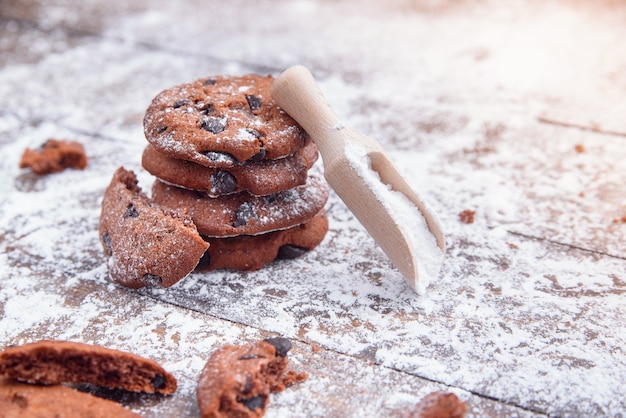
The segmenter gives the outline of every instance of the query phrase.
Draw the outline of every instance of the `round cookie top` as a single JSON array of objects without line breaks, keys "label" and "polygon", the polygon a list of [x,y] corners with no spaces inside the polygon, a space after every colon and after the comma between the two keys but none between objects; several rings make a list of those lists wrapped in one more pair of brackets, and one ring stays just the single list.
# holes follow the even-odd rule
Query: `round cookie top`
[{"label": "round cookie top", "polygon": [[216,76],[172,87],[158,94],[147,109],[144,119],[144,130],[147,140],[159,151],[171,157],[192,161],[205,166],[222,168],[230,167],[249,160],[276,159],[291,155],[307,143],[309,138],[305,131],[272,100],[269,89],[273,81],[273,76],[261,76],[252,74],[243,76]]}]

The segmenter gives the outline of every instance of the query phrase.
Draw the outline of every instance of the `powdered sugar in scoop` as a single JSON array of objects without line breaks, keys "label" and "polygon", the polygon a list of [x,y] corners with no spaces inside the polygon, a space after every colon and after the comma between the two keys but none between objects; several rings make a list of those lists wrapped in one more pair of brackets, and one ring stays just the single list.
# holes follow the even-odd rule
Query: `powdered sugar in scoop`
[{"label": "powdered sugar in scoop", "polygon": [[414,258],[411,262],[417,266],[417,278],[413,284],[411,278],[405,277],[409,283],[419,294],[423,294],[429,283],[439,275],[443,262],[444,254],[437,244],[436,238],[430,231],[425,218],[415,204],[405,195],[401,192],[393,189],[390,185],[384,183],[377,172],[373,169],[366,150],[356,144],[346,144],[346,155],[351,166],[367,184],[391,216],[396,224],[400,226],[406,242]]}]

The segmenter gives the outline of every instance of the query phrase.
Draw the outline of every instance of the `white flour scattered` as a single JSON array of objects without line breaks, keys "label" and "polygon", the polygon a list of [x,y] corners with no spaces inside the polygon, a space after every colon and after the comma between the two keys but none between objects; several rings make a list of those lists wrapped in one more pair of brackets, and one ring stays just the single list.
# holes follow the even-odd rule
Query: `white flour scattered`
[{"label": "white flour scattered", "polygon": [[[538,109],[569,109],[570,97],[580,95],[587,99],[583,114],[594,120],[603,105],[623,106],[625,60],[618,13],[589,13],[557,1],[525,13],[527,2],[431,2],[434,11],[412,11],[417,2],[407,0],[346,2],[305,1],[281,10],[284,16],[257,20],[274,3],[233,1],[218,7],[197,8],[195,2],[133,2],[132,13],[102,20],[106,36],[83,37],[59,32],[41,59],[0,68],[0,150],[0,343],[15,344],[42,337],[95,341],[159,359],[181,379],[180,395],[154,406],[155,415],[168,416],[167,407],[193,398],[194,384],[207,353],[220,344],[257,338],[267,330],[299,340],[303,351],[294,356],[303,369],[313,369],[309,382],[273,397],[278,408],[267,413],[288,417],[290,408],[312,416],[332,416],[327,397],[349,386],[356,401],[353,417],[414,402],[423,391],[452,385],[475,402],[508,409],[495,411],[472,409],[474,416],[537,416],[531,410],[558,416],[619,416],[626,408],[621,382],[626,382],[625,224],[612,221],[624,213],[623,189],[626,155],[623,138],[536,122]],[[139,168],[144,141],[141,118],[151,99],[164,88],[214,74],[276,73],[297,61],[309,65],[334,108],[358,129],[378,139],[414,187],[428,196],[447,233],[446,263],[424,297],[417,297],[334,194],[327,205],[331,227],[322,245],[301,259],[277,262],[256,273],[221,272],[193,275],[168,290],[129,291],[110,284],[97,232],[100,199],[117,166],[136,170],[143,190],[150,191],[150,176]],[[82,141],[89,157],[89,168],[40,178],[16,167],[24,147],[36,147],[51,136]],[[38,9],[48,25],[67,18],[73,26],[94,23],[66,7],[41,5]],[[328,350],[329,363],[310,361],[312,344]],[[466,209],[477,210],[474,224],[459,223],[458,213]],[[512,61],[531,65],[528,79],[518,66],[509,74]],[[192,402],[181,409],[196,413]],[[585,153],[575,152],[577,143],[585,146]],[[43,34],[37,48],[47,47]]]}]

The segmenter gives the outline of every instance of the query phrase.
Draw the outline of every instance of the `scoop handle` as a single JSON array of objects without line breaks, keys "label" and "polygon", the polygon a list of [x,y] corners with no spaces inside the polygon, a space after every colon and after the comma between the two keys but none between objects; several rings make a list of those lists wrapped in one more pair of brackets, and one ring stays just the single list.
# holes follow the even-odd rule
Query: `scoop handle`
[{"label": "scoop handle", "polygon": [[326,100],[320,90],[313,76],[308,69],[301,65],[297,65],[287,69],[275,79],[271,87],[271,94],[276,103],[304,128],[316,144],[325,163],[329,164],[334,158],[344,154],[346,142],[358,143],[367,150],[380,150],[380,146],[375,140],[364,135],[345,125]]}]

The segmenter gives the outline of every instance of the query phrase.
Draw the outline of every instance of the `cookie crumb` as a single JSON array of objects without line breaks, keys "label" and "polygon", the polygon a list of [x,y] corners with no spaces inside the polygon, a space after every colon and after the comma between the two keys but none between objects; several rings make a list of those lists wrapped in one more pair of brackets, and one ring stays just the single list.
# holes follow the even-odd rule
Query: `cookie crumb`
[{"label": "cookie crumb", "polygon": [[584,153],[586,150],[584,146],[585,145],[580,144],[576,144],[578,145],[575,145],[575,149],[577,153]]},{"label": "cookie crumb", "polygon": [[66,140],[49,139],[36,150],[27,148],[22,155],[19,168],[30,168],[35,174],[44,175],[59,172],[69,168],[78,169],[83,170],[87,165],[87,159],[83,145],[79,142]]},{"label": "cookie crumb", "polygon": [[622,223],[626,224],[626,215],[624,215],[620,218],[615,218],[613,219],[613,223],[616,224]]},{"label": "cookie crumb", "polygon": [[454,393],[441,391],[437,391],[426,395],[411,411],[408,416],[410,418],[462,418],[467,411],[467,404],[461,401]]},{"label": "cookie crumb", "polygon": [[469,224],[474,223],[475,215],[476,212],[472,210],[467,209],[459,213],[459,218],[462,223]]}]

